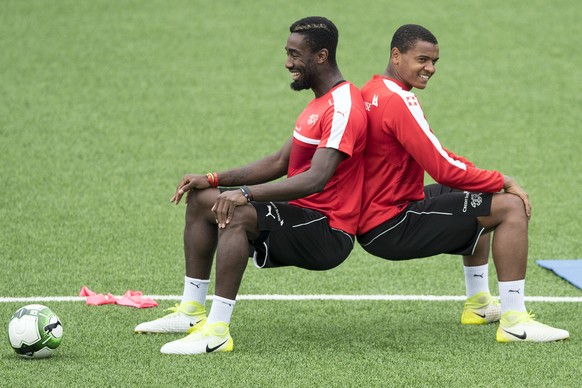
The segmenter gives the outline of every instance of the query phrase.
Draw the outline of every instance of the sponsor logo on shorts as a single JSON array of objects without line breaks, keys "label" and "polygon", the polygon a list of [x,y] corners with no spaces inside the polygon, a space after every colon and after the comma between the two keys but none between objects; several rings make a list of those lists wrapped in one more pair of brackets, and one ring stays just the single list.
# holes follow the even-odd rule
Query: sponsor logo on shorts
[{"label": "sponsor logo on shorts", "polygon": [[[270,205],[267,205],[267,209],[268,211],[265,217],[271,217],[275,220],[279,222],[282,227],[284,223],[284,221],[280,215],[278,208],[271,202]],[[275,212],[273,215],[273,211]]]},{"label": "sponsor logo on shorts", "polygon": [[471,207],[476,208],[482,204],[483,200],[481,194],[483,193],[473,193],[466,191],[465,190],[465,195],[463,207],[463,213],[466,213],[469,205],[470,203]]},{"label": "sponsor logo on shorts", "polygon": [[266,217],[267,217],[271,216],[274,220],[275,218],[275,217],[272,213],[272,207],[271,205],[267,205],[268,213],[267,212]]},{"label": "sponsor logo on shorts", "polygon": [[482,196],[481,198],[481,193],[475,193],[471,194],[471,205],[474,209],[475,208],[481,205],[483,201]]}]

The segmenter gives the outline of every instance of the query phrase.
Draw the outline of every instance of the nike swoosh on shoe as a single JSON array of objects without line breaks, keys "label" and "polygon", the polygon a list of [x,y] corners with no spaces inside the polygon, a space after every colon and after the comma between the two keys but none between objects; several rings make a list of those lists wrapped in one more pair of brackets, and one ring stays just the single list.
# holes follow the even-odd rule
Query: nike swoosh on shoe
[{"label": "nike swoosh on shoe", "polygon": [[520,335],[520,334],[513,333],[504,329],[503,330],[503,331],[519,339],[524,340],[527,338],[527,334],[524,330],[523,334]]},{"label": "nike swoosh on shoe", "polygon": [[223,345],[229,340],[227,338],[225,341],[218,345],[214,347],[209,347],[207,343],[206,348],[206,352],[209,353],[213,352],[217,349],[221,347]]},{"label": "nike swoosh on shoe", "polygon": [[198,323],[202,322],[202,319],[199,320],[195,323],[190,322],[190,324],[189,322],[190,327],[195,327],[193,326],[200,324]]}]

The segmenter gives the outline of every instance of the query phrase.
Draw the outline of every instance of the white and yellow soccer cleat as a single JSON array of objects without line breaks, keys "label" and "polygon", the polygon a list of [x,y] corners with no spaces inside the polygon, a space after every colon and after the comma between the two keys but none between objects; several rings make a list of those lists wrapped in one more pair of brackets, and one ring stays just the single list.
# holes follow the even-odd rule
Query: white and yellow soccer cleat
[{"label": "white and yellow soccer cleat", "polygon": [[569,338],[569,332],[565,330],[554,328],[536,321],[533,314],[525,312],[507,311],[501,317],[500,323],[496,335],[497,342],[518,342],[522,341],[535,342],[548,342],[557,341]]},{"label": "white and yellow soccer cleat", "polygon": [[171,312],[163,317],[152,321],[141,323],[135,327],[134,332],[139,333],[189,333],[196,330],[203,325],[206,320],[206,312],[204,306],[196,302],[184,302],[166,310]]},{"label": "white and yellow soccer cleat", "polygon": [[233,349],[233,340],[230,335],[228,323],[222,322],[217,322],[212,324],[204,324],[202,327],[183,338],[166,344],[160,349],[161,353],[166,354],[191,355],[198,354],[220,352],[231,352]]},{"label": "white and yellow soccer cleat", "polygon": [[466,300],[461,318],[461,324],[471,324],[475,325],[482,324],[486,324],[498,321],[501,315],[501,306],[499,301],[491,296],[491,294],[487,292],[481,292],[474,295]]}]

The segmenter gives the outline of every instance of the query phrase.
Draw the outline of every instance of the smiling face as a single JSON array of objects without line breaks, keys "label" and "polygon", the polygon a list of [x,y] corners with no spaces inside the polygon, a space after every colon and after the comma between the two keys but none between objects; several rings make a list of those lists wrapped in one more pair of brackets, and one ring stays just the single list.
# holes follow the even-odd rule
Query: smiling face
[{"label": "smiling face", "polygon": [[287,55],[287,59],[284,66],[291,72],[292,82],[290,85],[292,89],[297,91],[312,88],[314,79],[316,75],[316,62],[318,57],[317,53],[312,53],[311,49],[304,36],[299,33],[292,33],[289,37],[285,48]]},{"label": "smiling face", "polygon": [[435,66],[439,58],[439,49],[438,44],[434,44],[427,41],[417,40],[411,48],[404,52],[395,47],[391,51],[390,62],[387,75],[401,82],[408,89],[414,88],[421,89],[426,88],[428,81],[436,71]]}]

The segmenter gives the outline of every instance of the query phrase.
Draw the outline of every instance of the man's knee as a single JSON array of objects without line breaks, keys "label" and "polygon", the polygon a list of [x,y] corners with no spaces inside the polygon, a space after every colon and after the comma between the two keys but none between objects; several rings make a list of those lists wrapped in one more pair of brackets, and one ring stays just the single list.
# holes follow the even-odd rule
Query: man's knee
[{"label": "man's knee", "polygon": [[515,195],[511,194],[505,194],[504,197],[508,203],[507,204],[506,206],[508,207],[509,211],[515,212],[519,214],[523,214],[524,218],[526,216],[525,211],[524,203],[521,198]]},{"label": "man's knee", "polygon": [[515,195],[506,193],[501,193],[494,196],[492,206],[492,215],[495,211],[496,215],[501,215],[503,219],[519,223],[527,223],[528,219],[525,210],[525,205],[521,198]]},{"label": "man's knee", "polygon": [[226,229],[237,230],[245,231],[247,235],[249,240],[256,240],[259,236],[257,210],[251,205],[246,205],[244,206],[239,206],[235,208],[233,216]]},{"label": "man's knee", "polygon": [[187,204],[186,212],[187,216],[194,217],[199,217],[205,213],[210,213],[213,205],[216,200],[216,198],[220,193],[218,189],[205,189],[203,190],[191,190],[188,194]]}]

